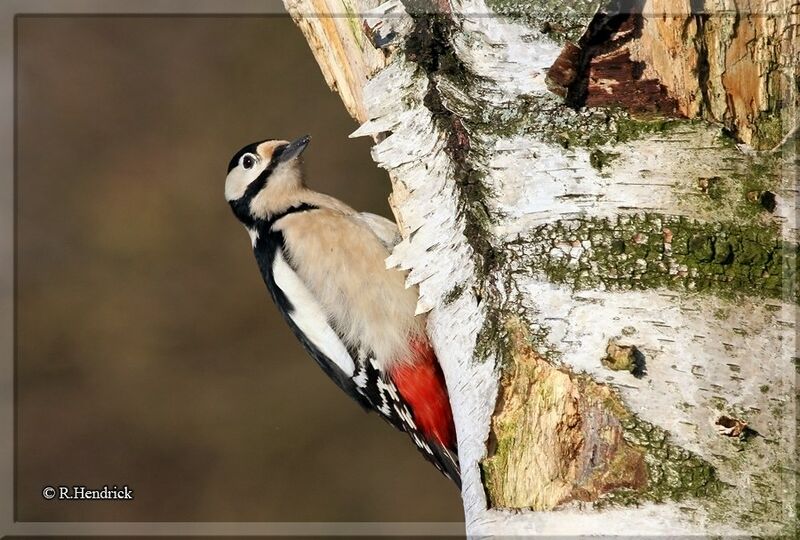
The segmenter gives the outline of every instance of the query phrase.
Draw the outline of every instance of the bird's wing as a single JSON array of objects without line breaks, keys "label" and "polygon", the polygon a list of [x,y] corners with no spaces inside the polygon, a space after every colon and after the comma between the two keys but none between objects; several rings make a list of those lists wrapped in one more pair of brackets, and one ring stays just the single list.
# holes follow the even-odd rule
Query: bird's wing
[{"label": "bird's wing", "polygon": [[[391,374],[382,372],[373,361],[362,354],[356,354],[356,373],[353,379],[362,394],[389,423],[408,434],[423,456],[460,487],[460,469],[457,453],[453,423],[443,377],[437,363],[433,350],[427,342],[415,344],[415,355],[418,357],[413,370],[397,369]],[[367,225],[389,251],[401,240],[396,224],[381,216],[369,213],[355,214],[356,219]]]},{"label": "bird's wing", "polygon": [[[425,344],[422,357],[430,375],[421,380],[412,374],[403,377],[399,370],[389,373],[383,371],[375,359],[374,351],[365,345],[357,351],[334,325],[322,305],[312,293],[314,287],[305,282],[286,251],[292,244],[288,243],[282,230],[273,229],[268,238],[274,251],[269,262],[272,280],[268,284],[279,307],[298,338],[324,371],[341,388],[366,409],[376,411],[393,426],[407,433],[424,456],[458,484],[460,480],[452,424],[443,381],[439,372],[434,373],[435,359],[429,345]],[[399,239],[396,226],[390,221],[377,215],[364,213],[346,216],[372,232],[389,251]],[[435,437],[430,425],[443,416],[442,403],[447,407],[446,435]],[[425,412],[431,403],[436,406],[429,412]],[[298,245],[296,249],[306,249],[306,244]]]},{"label": "bird's wing", "polygon": [[269,236],[270,247],[267,251],[267,264],[271,269],[266,278],[268,288],[279,310],[297,338],[327,375],[342,389],[353,397],[365,408],[369,408],[371,404],[362,397],[353,380],[356,369],[356,361],[353,354],[346,345],[344,339],[332,326],[328,317],[307,286],[291,265],[288,256],[284,253],[283,236],[276,232],[271,232]]},{"label": "bird's wing", "polygon": [[374,214],[366,212],[353,214],[354,218],[367,226],[379,239],[388,250],[393,249],[400,241],[400,235],[396,224],[387,218]]},{"label": "bird's wing", "polygon": [[[412,403],[407,398],[404,391],[397,386],[395,378],[381,370],[373,358],[358,354],[356,375],[352,378],[359,392],[384,419],[396,428],[408,434],[424,458],[436,466],[436,468],[460,487],[460,471],[455,442],[455,434],[451,436],[452,449],[436,437],[432,437],[427,425],[425,415],[431,415],[429,411],[415,412]],[[426,408],[430,404],[422,404],[422,408]],[[451,415],[447,404],[447,416]]]}]

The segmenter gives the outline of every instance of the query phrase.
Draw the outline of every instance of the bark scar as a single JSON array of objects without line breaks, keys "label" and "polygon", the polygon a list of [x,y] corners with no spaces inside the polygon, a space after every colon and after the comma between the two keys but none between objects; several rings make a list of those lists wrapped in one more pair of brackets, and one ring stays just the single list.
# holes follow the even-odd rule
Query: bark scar
[{"label": "bark scar", "polygon": [[625,441],[620,417],[625,414],[623,406],[612,389],[549,364],[527,343],[524,328],[517,320],[508,324],[513,362],[504,373],[490,433],[488,455],[481,465],[491,507],[550,510],[571,501],[595,501],[607,493],[624,488],[637,491],[647,488],[648,472],[644,452]]}]

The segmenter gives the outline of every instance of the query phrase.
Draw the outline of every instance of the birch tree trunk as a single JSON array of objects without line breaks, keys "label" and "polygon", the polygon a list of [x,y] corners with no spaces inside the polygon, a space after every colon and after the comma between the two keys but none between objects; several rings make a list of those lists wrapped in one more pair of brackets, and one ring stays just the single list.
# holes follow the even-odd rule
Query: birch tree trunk
[{"label": "birch tree trunk", "polygon": [[386,264],[408,270],[408,283],[420,285],[419,312],[429,312],[429,331],[446,375],[458,433],[467,531],[470,535],[529,534],[645,534],[790,535],[796,531],[796,327],[798,292],[795,263],[798,250],[796,162],[798,4],[780,0],[648,0],[640,2],[493,0],[388,0],[284,0],[308,40],[328,82],[362,126],[352,135],[374,137],[373,159],[389,172],[393,189],[390,202],[404,238]]}]

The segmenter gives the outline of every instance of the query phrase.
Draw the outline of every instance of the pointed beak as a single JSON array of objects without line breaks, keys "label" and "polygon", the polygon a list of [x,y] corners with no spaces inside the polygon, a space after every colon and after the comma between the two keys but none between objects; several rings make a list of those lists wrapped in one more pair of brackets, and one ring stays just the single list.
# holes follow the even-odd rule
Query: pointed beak
[{"label": "pointed beak", "polygon": [[305,135],[289,143],[284,149],[279,158],[279,162],[286,162],[299,157],[308,145],[310,141],[310,135]]}]

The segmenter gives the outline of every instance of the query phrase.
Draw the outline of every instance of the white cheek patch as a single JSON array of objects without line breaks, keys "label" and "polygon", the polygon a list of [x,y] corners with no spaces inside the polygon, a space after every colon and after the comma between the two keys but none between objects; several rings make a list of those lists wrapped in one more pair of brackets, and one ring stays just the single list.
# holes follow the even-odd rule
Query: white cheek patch
[{"label": "white cheek patch", "polygon": [[262,161],[256,168],[248,170],[244,169],[239,165],[235,168],[227,175],[225,185],[225,197],[227,201],[233,201],[241,198],[245,193],[250,183],[257,179],[261,172],[265,169],[268,164]]},{"label": "white cheek patch", "polygon": [[272,269],[274,282],[281,289],[293,306],[293,311],[289,314],[292,320],[315,347],[337,365],[348,377],[352,377],[355,371],[354,362],[340,338],[328,323],[328,319],[319,304],[305,285],[285,260],[279,249],[275,256]]},{"label": "white cheek patch", "polygon": [[244,194],[249,183],[247,178],[239,168],[235,168],[227,176],[225,184],[225,197],[227,201],[233,201],[241,198]]}]

